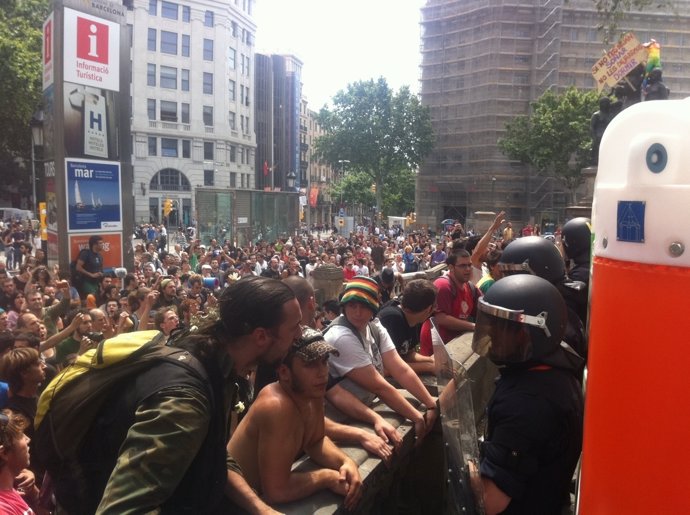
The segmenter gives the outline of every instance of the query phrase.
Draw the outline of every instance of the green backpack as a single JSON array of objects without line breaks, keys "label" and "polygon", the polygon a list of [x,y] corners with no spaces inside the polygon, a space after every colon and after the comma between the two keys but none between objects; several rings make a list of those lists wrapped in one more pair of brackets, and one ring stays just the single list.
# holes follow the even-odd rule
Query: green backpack
[{"label": "green backpack", "polygon": [[35,433],[32,445],[39,463],[44,466],[53,477],[69,468],[69,463],[75,461],[79,446],[106,400],[126,380],[164,360],[186,368],[205,381],[207,376],[200,363],[186,350],[165,346],[166,336],[157,331],[140,331],[120,335],[101,342],[97,348],[90,350],[78,357],[75,363],[61,371],[49,384],[40,397],[34,423]]}]

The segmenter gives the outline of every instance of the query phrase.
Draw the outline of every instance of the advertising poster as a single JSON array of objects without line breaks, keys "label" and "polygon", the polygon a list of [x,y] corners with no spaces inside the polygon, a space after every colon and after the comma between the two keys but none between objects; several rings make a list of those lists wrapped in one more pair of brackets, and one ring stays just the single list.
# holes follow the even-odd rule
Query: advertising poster
[{"label": "advertising poster", "polygon": [[87,157],[114,160],[119,159],[117,131],[118,122],[118,93],[87,86],[64,82],[64,103],[65,154],[69,157]]},{"label": "advertising poster", "polygon": [[[99,235],[103,237],[103,249],[101,253],[103,258],[103,267],[104,269],[121,267],[123,262],[122,251],[122,237],[120,233],[103,233]],[[70,235],[69,240],[70,255],[69,259],[71,263],[78,255],[81,250],[88,248],[88,240],[92,234],[79,234],[77,235]]]},{"label": "advertising poster", "polygon": [[48,230],[57,233],[58,231],[58,206],[55,181],[55,163],[52,161],[44,163],[45,175],[45,186],[46,208],[46,221]]},{"label": "advertising poster", "polygon": [[68,231],[91,232],[105,230],[122,230],[120,163],[89,160],[82,160],[66,159],[67,218],[68,222]]}]

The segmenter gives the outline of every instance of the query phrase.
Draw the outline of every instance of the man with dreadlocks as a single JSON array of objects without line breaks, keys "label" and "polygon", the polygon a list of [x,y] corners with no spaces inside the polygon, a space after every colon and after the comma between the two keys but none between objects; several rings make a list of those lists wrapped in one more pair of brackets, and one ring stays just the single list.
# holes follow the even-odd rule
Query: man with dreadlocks
[{"label": "man with dreadlocks", "polygon": [[237,399],[238,384],[259,361],[275,365],[282,362],[294,340],[300,337],[300,307],[291,289],[278,280],[253,276],[240,280],[225,290],[219,301],[218,320],[209,320],[195,331],[180,335],[170,344],[188,351],[188,359],[196,372],[162,360],[133,378],[126,388],[118,388],[109,398],[87,434],[81,449],[89,449],[89,459],[99,458],[100,464],[87,479],[91,506],[80,507],[79,513],[117,514],[144,513],[207,514],[222,511],[219,507],[224,493],[241,509],[253,513],[276,513],[261,501],[244,480],[236,463],[225,451],[228,436],[227,417]]}]

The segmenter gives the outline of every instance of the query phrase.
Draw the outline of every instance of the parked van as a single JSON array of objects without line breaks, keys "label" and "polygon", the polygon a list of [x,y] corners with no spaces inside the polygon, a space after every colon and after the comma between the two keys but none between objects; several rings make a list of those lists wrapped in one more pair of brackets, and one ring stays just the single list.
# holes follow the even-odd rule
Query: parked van
[{"label": "parked van", "polygon": [[29,210],[24,210],[16,208],[6,207],[0,207],[0,221],[20,221],[25,222],[34,218],[34,213]]}]

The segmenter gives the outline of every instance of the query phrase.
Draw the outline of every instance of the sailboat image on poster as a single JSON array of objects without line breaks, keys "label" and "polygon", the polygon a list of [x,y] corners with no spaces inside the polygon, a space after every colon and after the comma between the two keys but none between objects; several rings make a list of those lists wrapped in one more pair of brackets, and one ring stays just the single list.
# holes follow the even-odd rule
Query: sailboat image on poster
[{"label": "sailboat image on poster", "polygon": [[122,209],[120,165],[116,162],[68,159],[66,161],[66,176],[68,197],[67,210],[68,231],[73,232],[116,231],[122,230]]},{"label": "sailboat image on poster", "polygon": [[91,194],[91,204],[93,209],[98,209],[102,207],[102,203],[100,197],[98,197],[95,201],[93,191]]},{"label": "sailboat image on poster", "polygon": [[78,181],[75,181],[74,186],[75,204],[75,208],[78,210],[84,210],[86,206],[85,205],[82,200],[81,194]]}]

